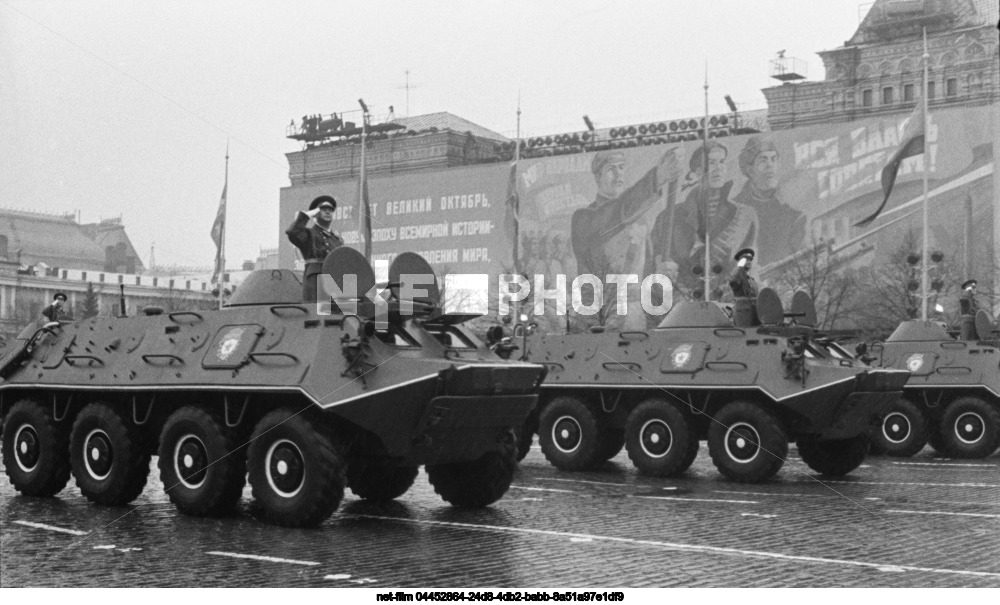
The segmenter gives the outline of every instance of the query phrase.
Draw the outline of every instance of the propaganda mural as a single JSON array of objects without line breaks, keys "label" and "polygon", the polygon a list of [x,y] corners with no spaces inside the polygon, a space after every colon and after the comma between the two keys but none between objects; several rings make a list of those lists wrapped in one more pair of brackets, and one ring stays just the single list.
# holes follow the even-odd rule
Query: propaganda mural
[{"label": "propaganda mural", "polygon": [[[747,246],[757,249],[754,271],[762,285],[768,285],[808,250],[820,246],[852,266],[876,265],[896,248],[906,232],[921,232],[922,178],[928,172],[930,246],[963,261],[965,270],[994,257],[996,199],[993,160],[995,106],[933,111],[926,136],[929,153],[905,159],[900,167],[889,202],[877,219],[863,227],[854,226],[883,202],[881,171],[900,144],[908,116],[902,115],[750,135],[713,138],[704,147],[700,141],[632,147],[520,160],[516,165],[495,164],[370,179],[374,257],[390,259],[401,251],[416,250],[443,272],[498,274],[512,272],[516,247],[518,269],[528,275],[545,275],[549,285],[562,273],[569,283],[579,274],[666,274],[674,282],[674,297],[703,298],[705,246],[708,240],[711,297],[716,300],[729,298],[727,283],[735,252]],[[357,182],[326,186],[288,188],[282,192],[282,230],[315,194],[332,193],[341,203],[333,225],[351,246],[358,244]],[[282,236],[282,264],[295,253]],[[518,240],[515,248],[513,218],[516,207]]]}]

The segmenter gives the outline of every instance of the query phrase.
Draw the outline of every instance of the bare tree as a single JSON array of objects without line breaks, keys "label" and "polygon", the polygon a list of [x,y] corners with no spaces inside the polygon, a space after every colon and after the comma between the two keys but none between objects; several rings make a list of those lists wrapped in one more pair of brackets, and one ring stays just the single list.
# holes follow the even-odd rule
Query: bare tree
[{"label": "bare tree", "polygon": [[[886,336],[904,321],[920,317],[921,309],[921,272],[920,243],[913,230],[907,230],[899,246],[891,251],[885,261],[869,267],[859,272],[859,288],[864,294],[863,304],[857,309],[858,327],[878,335]],[[934,306],[938,301],[947,302],[957,285],[951,273],[947,259],[951,255],[934,252],[930,260],[933,264],[929,272],[930,288],[928,292],[928,316],[932,317]]]},{"label": "bare tree", "polygon": [[855,315],[859,306],[856,273],[845,265],[846,258],[833,252],[831,240],[813,240],[809,247],[797,254],[793,260],[782,265],[774,274],[773,284],[785,300],[789,300],[795,291],[804,291],[811,297],[816,307],[818,327],[824,330],[831,330],[845,327],[856,319]]}]

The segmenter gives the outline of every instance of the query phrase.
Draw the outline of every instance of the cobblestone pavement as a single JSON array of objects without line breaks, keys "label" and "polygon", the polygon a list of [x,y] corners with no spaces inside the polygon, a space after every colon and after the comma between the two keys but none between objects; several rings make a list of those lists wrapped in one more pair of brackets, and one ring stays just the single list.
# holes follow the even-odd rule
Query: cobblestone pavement
[{"label": "cobblestone pavement", "polygon": [[53,500],[17,497],[4,475],[0,489],[0,582],[3,586],[406,587],[1000,587],[1000,455],[981,460],[934,459],[929,448],[912,459],[871,458],[847,479],[821,481],[803,465],[795,450],[776,480],[759,486],[726,482],[713,468],[704,444],[692,469],[680,479],[654,479],[638,475],[624,452],[596,472],[563,473],[548,465],[536,445],[524,462],[508,495],[487,510],[462,510],[449,507],[435,495],[422,473],[412,490],[391,505],[371,505],[348,494],[336,515],[315,530],[291,530],[255,521],[248,488],[241,514],[219,520],[178,515],[165,497],[154,466],[147,489],[133,507],[107,508],[89,504],[72,484]]}]

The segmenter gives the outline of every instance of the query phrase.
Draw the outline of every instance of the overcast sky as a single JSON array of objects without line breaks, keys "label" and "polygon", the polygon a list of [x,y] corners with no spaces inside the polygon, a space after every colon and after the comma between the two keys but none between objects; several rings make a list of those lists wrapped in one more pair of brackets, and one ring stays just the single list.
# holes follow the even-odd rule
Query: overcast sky
[{"label": "overcast sky", "polygon": [[[823,79],[824,71],[816,52],[841,46],[856,30],[864,3],[853,0],[796,0],[506,1],[308,2],[77,0],[0,0],[0,206],[54,213],[81,211],[84,222],[120,216],[144,263],[155,240],[157,264],[211,265],[215,250],[209,234],[223,185],[227,137],[230,143],[227,261],[230,268],[257,256],[259,248],[277,246],[279,189],[288,185],[286,153],[300,148],[285,136],[285,128],[294,116],[355,110],[361,96],[379,118],[394,104],[398,116],[447,111],[509,136],[515,134],[518,90],[521,98],[523,136],[583,129],[581,116],[588,113],[598,128],[703,114],[704,67],[708,62],[710,112],[727,112],[723,96],[728,93],[746,110],[766,107],[761,89],[776,83],[768,78],[768,63],[779,49],[808,62],[809,79]],[[409,69],[409,102],[405,85]]]}]

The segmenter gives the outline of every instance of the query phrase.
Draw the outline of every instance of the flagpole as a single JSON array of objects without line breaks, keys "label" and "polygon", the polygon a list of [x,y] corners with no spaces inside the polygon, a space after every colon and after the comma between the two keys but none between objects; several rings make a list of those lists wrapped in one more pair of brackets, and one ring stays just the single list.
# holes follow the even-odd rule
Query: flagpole
[{"label": "flagpole", "polygon": [[[223,206],[222,228],[220,234],[220,248],[219,252],[220,258],[219,262],[220,266],[219,281],[219,297],[218,302],[220,311],[222,309],[224,300],[225,278],[225,243],[226,221],[226,216],[228,201],[227,199]],[[225,169],[224,192],[225,192],[228,199],[228,173],[229,151],[229,141],[227,137],[227,146],[225,160]]]},{"label": "flagpole", "polygon": [[[514,272],[520,274],[519,251],[519,196],[515,197],[514,243]],[[521,142],[520,137],[521,108],[520,106],[521,94],[519,89],[518,93],[516,129],[514,164],[514,172],[516,180],[516,172],[520,157],[520,146]]]},{"label": "flagpole", "polygon": [[923,28],[923,34],[924,52],[922,57],[923,61],[923,128],[924,132],[923,143],[923,180],[922,227],[923,231],[921,285],[921,320],[926,321],[928,317],[928,259],[929,255],[928,216],[928,175],[930,167],[929,155],[927,151],[927,138],[930,131],[929,126],[928,94],[929,80],[928,66],[930,57],[927,46],[926,28]]},{"label": "flagpole", "polygon": [[[360,173],[359,196],[358,207],[360,211],[359,216],[360,223],[358,229],[360,235],[363,231],[366,239],[365,246],[362,250],[370,249],[370,244],[368,240],[370,234],[366,232],[364,226],[367,219],[366,214],[369,210],[365,205],[364,195],[365,181],[366,176],[365,171],[366,167],[365,162],[366,138],[367,134],[367,109],[362,105],[363,110],[362,121],[361,146],[360,163]],[[368,257],[366,260],[371,261]]]},{"label": "flagpole", "polygon": [[702,179],[702,200],[704,205],[705,227],[704,279],[704,300],[708,302],[711,298],[710,291],[711,276],[710,265],[710,231],[711,221],[709,211],[709,193],[708,189],[709,179],[709,166],[707,148],[709,120],[708,99],[708,73],[706,60],[704,89],[705,105],[705,111],[703,136],[702,161],[703,172]]}]

